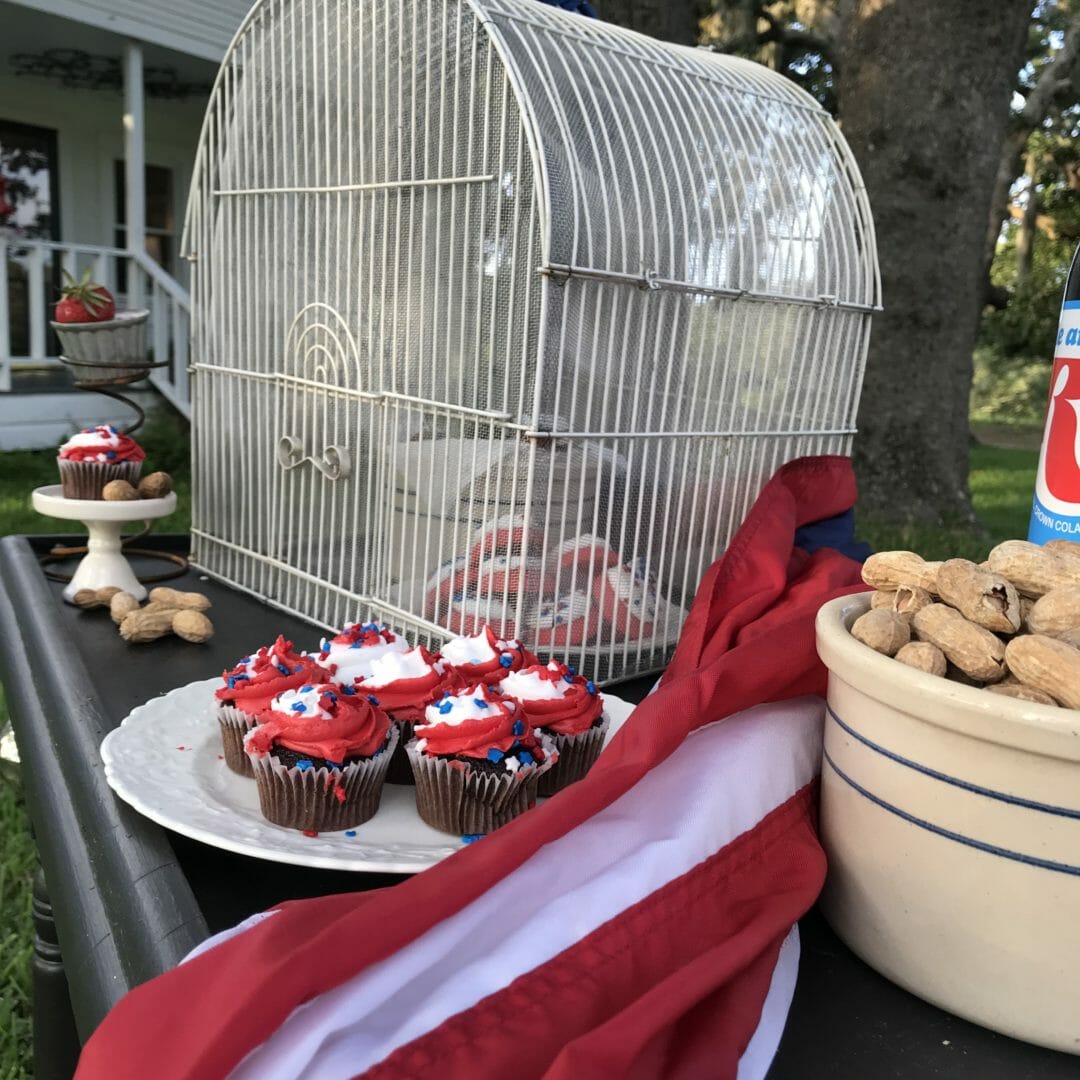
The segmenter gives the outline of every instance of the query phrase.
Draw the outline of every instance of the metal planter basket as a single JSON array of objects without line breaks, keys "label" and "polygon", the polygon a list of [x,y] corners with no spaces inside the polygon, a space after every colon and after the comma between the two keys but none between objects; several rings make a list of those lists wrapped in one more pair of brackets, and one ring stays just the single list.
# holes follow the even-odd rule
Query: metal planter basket
[{"label": "metal planter basket", "polygon": [[151,367],[147,344],[148,309],[141,309],[118,312],[113,320],[93,323],[51,323],[60,341],[64,361],[71,369],[77,382],[100,382],[133,381],[148,375]]}]

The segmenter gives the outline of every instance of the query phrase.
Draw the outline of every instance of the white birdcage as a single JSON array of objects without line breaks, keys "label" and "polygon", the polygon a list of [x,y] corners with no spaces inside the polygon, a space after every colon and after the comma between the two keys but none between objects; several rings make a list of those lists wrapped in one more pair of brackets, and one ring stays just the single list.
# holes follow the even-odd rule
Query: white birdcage
[{"label": "white birdcage", "polygon": [[879,281],[870,211],[854,162],[832,118],[790,81],[747,61],[672,45],[527,0],[261,0],[235,36],[211,97],[193,181],[184,245],[194,265],[194,562],[206,571],[327,628],[375,616],[429,643],[486,623],[608,681],[658,669],[667,662],[703,570],[719,555],[772,471],[797,455],[848,452]]}]

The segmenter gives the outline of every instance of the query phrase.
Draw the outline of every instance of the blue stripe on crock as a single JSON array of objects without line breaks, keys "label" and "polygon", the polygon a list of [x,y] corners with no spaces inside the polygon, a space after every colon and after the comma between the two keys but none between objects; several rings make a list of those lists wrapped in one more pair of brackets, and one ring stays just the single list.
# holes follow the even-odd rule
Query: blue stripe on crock
[{"label": "blue stripe on crock", "polygon": [[974,839],[933,824],[915,816],[885,801],[864,788],[842,771],[825,750],[824,759],[838,776],[857,792],[881,808],[916,826],[947,839],[993,855],[1032,866],[1074,876],[1080,876],[1080,867],[1043,859],[1006,849]]},{"label": "blue stripe on crock", "polygon": [[1009,804],[1058,816],[1080,820],[1080,810],[1050,805],[1000,792],[942,773],[927,766],[917,763],[879,745],[853,729],[839,717],[831,707],[826,705],[828,713],[841,729],[870,749],[898,763],[930,777],[947,783],[967,791]]}]

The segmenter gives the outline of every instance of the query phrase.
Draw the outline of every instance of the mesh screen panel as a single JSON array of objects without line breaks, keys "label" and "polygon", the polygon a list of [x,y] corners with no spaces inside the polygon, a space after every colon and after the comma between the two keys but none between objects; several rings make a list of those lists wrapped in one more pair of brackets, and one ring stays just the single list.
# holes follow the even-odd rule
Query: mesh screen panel
[{"label": "mesh screen panel", "polygon": [[193,259],[195,562],[210,573],[327,628],[374,616],[431,645],[486,623],[608,681],[659,669],[668,659],[696,587],[775,468],[799,454],[848,451],[878,280],[870,214],[853,162],[832,120],[795,86],[754,64],[661,43],[526,0],[263,0],[251,13],[225,61],[207,115],[188,214],[185,245]]}]

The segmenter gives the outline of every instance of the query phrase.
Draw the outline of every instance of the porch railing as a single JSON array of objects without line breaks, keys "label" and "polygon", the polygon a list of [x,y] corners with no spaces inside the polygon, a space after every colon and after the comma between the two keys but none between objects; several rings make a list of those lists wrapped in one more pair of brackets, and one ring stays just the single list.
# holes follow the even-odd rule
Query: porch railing
[{"label": "porch railing", "polygon": [[186,417],[190,409],[188,379],[191,304],[188,292],[147,255],[110,247],[49,241],[26,241],[0,238],[0,392],[10,391],[12,369],[60,364],[55,337],[49,326],[50,313],[57,298],[62,269],[77,277],[89,266],[95,279],[108,287],[121,307],[146,306],[150,311],[148,338],[153,361],[168,361],[168,366],[153,369],[149,382]]}]

